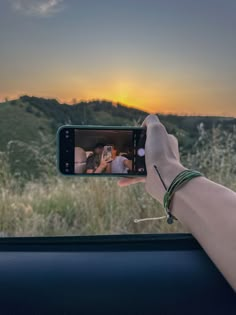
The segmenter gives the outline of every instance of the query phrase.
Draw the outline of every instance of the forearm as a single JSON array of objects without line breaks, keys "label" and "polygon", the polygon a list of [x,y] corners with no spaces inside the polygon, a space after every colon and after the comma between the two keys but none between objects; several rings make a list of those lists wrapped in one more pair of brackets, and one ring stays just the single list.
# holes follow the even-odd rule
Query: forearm
[{"label": "forearm", "polygon": [[100,167],[96,167],[98,168],[93,172],[96,173],[102,173],[104,169],[103,168],[99,166]]},{"label": "forearm", "polygon": [[124,166],[128,168],[130,170],[132,170],[132,160],[125,160],[124,162]]},{"label": "forearm", "polygon": [[109,163],[106,168],[106,171],[105,172],[109,174],[112,173],[111,163]]},{"label": "forearm", "polygon": [[176,193],[171,204],[172,213],[178,220],[184,224],[199,242],[212,260],[235,290],[236,290],[236,193],[203,177],[192,179]]},{"label": "forearm", "polygon": [[[170,209],[173,215],[186,226],[199,242],[216,265],[234,289],[236,292],[236,193],[203,177],[198,177],[189,181],[174,194]],[[145,159],[147,170],[147,175],[145,182],[147,192],[156,199],[162,202],[167,188],[169,187],[176,176],[186,169],[180,162],[179,157],[178,140],[172,135],[168,134],[165,128],[155,115],[149,115],[144,121],[142,126],[146,128]],[[137,178],[135,179],[127,179],[120,181],[120,185],[123,186],[143,181]]]}]

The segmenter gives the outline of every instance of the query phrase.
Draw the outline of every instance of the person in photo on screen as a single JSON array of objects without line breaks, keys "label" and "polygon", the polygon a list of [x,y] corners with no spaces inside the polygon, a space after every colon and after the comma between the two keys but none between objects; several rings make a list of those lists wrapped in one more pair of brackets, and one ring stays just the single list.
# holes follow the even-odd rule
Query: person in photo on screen
[{"label": "person in photo on screen", "polygon": [[86,173],[111,173],[111,169],[110,162],[111,164],[111,159],[109,159],[103,158],[103,154],[105,145],[101,143],[99,143],[94,147],[94,151],[93,154],[88,157],[87,160]]},{"label": "person in photo on screen", "polygon": [[99,168],[101,161],[102,155],[104,148],[104,144],[102,143],[97,143],[94,148],[93,151],[93,153],[87,158],[86,169],[86,173],[95,173],[98,168]]},{"label": "person in photo on screen", "polygon": [[114,146],[113,148],[116,153],[116,154],[111,163],[111,172],[114,174],[128,174],[128,172],[132,170],[132,160],[130,160],[126,157],[119,154],[119,150]]}]

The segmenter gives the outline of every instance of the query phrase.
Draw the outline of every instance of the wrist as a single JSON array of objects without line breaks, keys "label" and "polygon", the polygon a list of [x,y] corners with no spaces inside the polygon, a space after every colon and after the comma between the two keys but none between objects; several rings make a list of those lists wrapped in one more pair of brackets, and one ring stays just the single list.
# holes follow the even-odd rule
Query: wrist
[{"label": "wrist", "polygon": [[163,165],[160,165],[159,170],[161,176],[167,188],[171,185],[172,182],[178,174],[187,169],[187,168],[183,166],[180,162],[176,161],[171,161],[169,162],[163,163]]},{"label": "wrist", "polygon": [[94,173],[100,173],[102,170],[101,166],[98,166]]},{"label": "wrist", "polygon": [[175,177],[184,170],[186,169],[180,162],[176,161],[166,161],[162,164],[159,160],[157,164],[157,162],[149,165],[147,169],[147,175],[146,188],[149,193],[156,199],[162,203],[163,203],[163,199],[167,189],[168,189]]},{"label": "wrist", "polygon": [[100,171],[104,171],[106,167],[106,165],[101,165],[98,167]]}]

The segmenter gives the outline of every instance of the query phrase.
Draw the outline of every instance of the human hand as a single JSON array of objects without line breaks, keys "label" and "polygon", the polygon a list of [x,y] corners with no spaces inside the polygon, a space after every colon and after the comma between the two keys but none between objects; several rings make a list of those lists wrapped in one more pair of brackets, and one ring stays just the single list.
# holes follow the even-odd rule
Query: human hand
[{"label": "human hand", "polygon": [[146,128],[146,137],[147,135],[145,146],[145,159],[147,171],[147,178],[140,177],[134,178],[125,178],[121,179],[118,183],[119,186],[125,186],[136,183],[141,182],[145,182],[147,192],[156,199],[162,202],[165,193],[165,189],[155,168],[154,165],[156,165],[163,180],[168,188],[172,181],[179,173],[185,169],[180,162],[179,154],[178,143],[177,139],[172,135],[168,134],[163,124],[161,123],[156,115],[149,115],[143,122],[142,126]]},{"label": "human hand", "polygon": [[112,161],[113,160],[109,157],[107,158],[101,158],[100,164],[99,165],[95,172],[95,173],[99,173],[104,171]]}]

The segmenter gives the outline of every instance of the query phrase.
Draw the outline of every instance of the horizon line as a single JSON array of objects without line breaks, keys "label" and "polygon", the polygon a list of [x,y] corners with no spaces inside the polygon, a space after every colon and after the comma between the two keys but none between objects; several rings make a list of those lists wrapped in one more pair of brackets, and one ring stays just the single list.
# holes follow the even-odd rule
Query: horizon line
[{"label": "horizon line", "polygon": [[63,100],[58,97],[34,96],[36,95],[34,95],[23,94],[16,97],[5,97],[1,99],[0,100],[0,104],[6,103],[8,101],[15,101],[23,97],[35,98],[39,98],[47,100],[56,100],[60,105],[64,105],[71,106],[78,105],[81,103],[89,103],[97,101],[102,102],[108,102],[112,104],[115,108],[118,105],[120,105],[127,108],[132,108],[143,112],[149,114],[171,116],[176,116],[197,117],[213,117],[236,118],[235,116],[229,116],[229,114],[224,113],[216,115],[212,114],[191,113],[177,112],[151,112],[144,110],[146,109],[139,108],[134,105],[130,105],[122,103],[118,101],[114,101],[109,99],[101,98],[96,98],[86,99],[88,100],[82,99],[78,100],[77,98],[72,98],[70,102],[68,101]]}]

